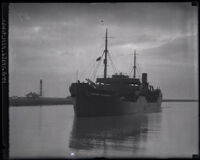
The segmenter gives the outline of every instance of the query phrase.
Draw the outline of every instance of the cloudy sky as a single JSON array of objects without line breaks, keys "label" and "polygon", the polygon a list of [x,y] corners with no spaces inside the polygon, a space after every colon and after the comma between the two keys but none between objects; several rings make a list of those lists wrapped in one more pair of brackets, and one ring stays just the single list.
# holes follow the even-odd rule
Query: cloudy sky
[{"label": "cloudy sky", "polygon": [[[198,86],[198,82],[197,78],[198,68],[197,19],[197,7],[191,6],[191,3],[99,3],[72,4],[68,3],[50,4],[46,3],[30,4],[20,4],[10,4],[9,9],[9,53],[10,95],[23,96],[30,91],[39,92],[39,80],[43,78],[44,96],[48,96],[65,97],[69,95],[69,85],[77,79],[83,80],[88,77],[93,78],[93,72],[97,66],[96,58],[102,54],[104,47],[105,28],[108,28],[108,34],[109,38],[108,47],[112,60],[118,71],[128,74],[130,73],[133,60],[132,54],[136,48],[137,54],[138,73],[147,72],[149,82],[155,87],[159,86],[162,90],[164,98],[197,98]],[[102,65],[98,69],[97,76],[103,75]],[[109,74],[113,73],[111,62],[109,62]]]}]

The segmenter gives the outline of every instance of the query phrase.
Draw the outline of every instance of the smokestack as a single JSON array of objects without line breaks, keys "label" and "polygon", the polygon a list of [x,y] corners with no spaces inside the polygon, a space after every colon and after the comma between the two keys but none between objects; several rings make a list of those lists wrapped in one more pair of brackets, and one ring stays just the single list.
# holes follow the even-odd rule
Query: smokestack
[{"label": "smokestack", "polygon": [[142,83],[145,84],[147,83],[147,73],[142,73]]},{"label": "smokestack", "polygon": [[148,86],[147,77],[147,73],[142,73],[142,80],[143,88],[146,92],[148,90]]},{"label": "smokestack", "polygon": [[42,98],[42,80],[40,80],[40,95]]}]

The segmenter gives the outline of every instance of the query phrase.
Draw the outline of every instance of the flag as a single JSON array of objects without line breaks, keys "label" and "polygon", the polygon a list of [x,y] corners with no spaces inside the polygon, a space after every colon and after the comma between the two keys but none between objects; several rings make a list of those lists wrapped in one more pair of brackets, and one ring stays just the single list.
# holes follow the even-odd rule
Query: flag
[{"label": "flag", "polygon": [[101,60],[101,57],[99,57],[95,60],[97,61]]}]

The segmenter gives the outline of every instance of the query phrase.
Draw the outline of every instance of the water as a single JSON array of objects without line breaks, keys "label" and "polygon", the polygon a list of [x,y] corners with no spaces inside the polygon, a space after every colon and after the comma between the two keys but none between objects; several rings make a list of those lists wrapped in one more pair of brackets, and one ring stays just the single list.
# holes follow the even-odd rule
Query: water
[{"label": "water", "polygon": [[198,102],[162,102],[162,112],[158,113],[132,115],[126,116],[118,116],[98,118],[74,118],[74,114],[72,105],[43,106],[27,107],[10,107],[10,158],[69,158],[104,157],[112,157],[110,158],[127,157],[192,157],[193,154],[198,154]]}]

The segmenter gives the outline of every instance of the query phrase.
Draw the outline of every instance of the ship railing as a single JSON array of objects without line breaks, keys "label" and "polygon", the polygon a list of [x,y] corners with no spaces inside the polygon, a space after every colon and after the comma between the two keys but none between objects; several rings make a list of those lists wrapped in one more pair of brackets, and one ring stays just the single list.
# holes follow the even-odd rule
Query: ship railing
[{"label": "ship railing", "polygon": [[[116,74],[108,75],[107,74],[107,78],[112,78],[113,75],[118,75],[122,74],[120,75],[130,76],[130,74],[126,73],[114,73]],[[97,75],[96,78],[104,78],[104,75]]]},{"label": "ship railing", "polygon": [[[96,78],[104,78],[104,75],[97,75]],[[112,78],[112,75],[107,75],[107,78]]]}]

